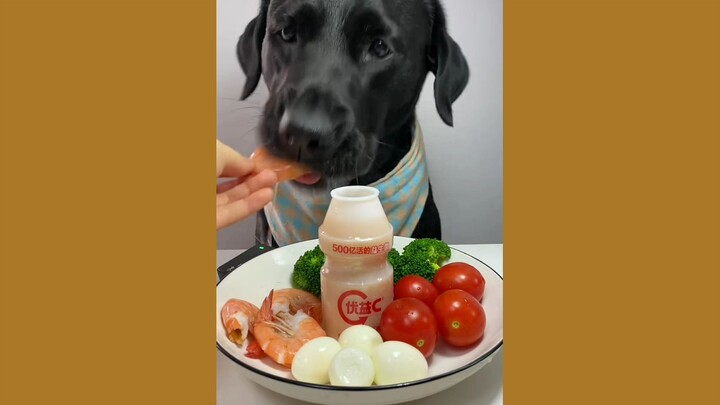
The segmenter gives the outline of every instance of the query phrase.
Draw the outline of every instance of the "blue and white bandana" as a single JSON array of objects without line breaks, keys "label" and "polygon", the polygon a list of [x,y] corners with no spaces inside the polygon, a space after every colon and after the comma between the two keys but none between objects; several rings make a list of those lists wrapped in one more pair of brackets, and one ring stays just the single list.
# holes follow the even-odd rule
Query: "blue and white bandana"
[{"label": "blue and white bandana", "polygon": [[[401,160],[395,168],[382,178],[369,185],[379,189],[379,198],[396,236],[411,236],[421,216],[428,194],[429,186],[422,134],[419,124],[415,122],[413,138],[410,150]],[[319,190],[301,186],[291,181],[279,183],[276,187],[274,200],[264,208],[270,230],[278,245],[283,246],[298,242],[317,238],[319,227],[323,221],[331,199],[330,190]]]}]

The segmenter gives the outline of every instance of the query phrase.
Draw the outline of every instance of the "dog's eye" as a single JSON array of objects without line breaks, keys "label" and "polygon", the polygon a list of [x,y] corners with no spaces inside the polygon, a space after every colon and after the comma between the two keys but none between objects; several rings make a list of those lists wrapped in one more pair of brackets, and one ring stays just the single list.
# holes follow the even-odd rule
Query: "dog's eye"
[{"label": "dog's eye", "polygon": [[390,54],[390,50],[389,48],[382,39],[376,39],[372,41],[372,42],[369,48],[369,52],[373,55],[379,58],[383,58]]},{"label": "dog's eye", "polygon": [[281,29],[280,34],[282,39],[287,42],[292,42],[295,40],[296,36],[296,27],[293,25],[289,25]]}]

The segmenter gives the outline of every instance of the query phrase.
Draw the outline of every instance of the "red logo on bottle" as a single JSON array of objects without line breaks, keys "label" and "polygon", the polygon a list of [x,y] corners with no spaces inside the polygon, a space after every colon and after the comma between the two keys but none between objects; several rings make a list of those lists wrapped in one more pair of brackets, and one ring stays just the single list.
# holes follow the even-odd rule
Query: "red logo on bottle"
[{"label": "red logo on bottle", "polygon": [[338,253],[344,254],[359,255],[373,255],[390,252],[390,242],[386,242],[378,245],[368,246],[349,246],[337,244],[332,244],[332,251]]},{"label": "red logo on bottle", "polygon": [[382,297],[378,298],[373,301],[367,300],[367,295],[361,291],[357,290],[348,290],[339,297],[337,305],[338,311],[345,322],[351,325],[364,325],[371,314],[381,312],[380,302],[382,301]]}]

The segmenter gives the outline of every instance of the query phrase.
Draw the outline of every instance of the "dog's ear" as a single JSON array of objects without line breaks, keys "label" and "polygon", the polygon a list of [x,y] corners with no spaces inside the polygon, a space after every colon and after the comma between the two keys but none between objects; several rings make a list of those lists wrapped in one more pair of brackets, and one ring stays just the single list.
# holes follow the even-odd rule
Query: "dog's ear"
[{"label": "dog's ear", "polygon": [[448,35],[445,15],[439,0],[425,0],[426,5],[429,11],[432,25],[430,47],[428,56],[431,70],[435,76],[434,87],[434,94],[437,111],[444,122],[449,126],[453,126],[452,104],[460,95],[464,89],[469,79],[469,69],[465,58],[457,43]]},{"label": "dog's ear", "polygon": [[262,73],[261,50],[266,30],[266,22],[269,0],[262,0],[258,15],[250,21],[246,27],[244,32],[240,37],[236,47],[237,56],[242,69],[245,74],[246,79],[241,96],[241,100],[245,99],[254,91],[257,86]]}]

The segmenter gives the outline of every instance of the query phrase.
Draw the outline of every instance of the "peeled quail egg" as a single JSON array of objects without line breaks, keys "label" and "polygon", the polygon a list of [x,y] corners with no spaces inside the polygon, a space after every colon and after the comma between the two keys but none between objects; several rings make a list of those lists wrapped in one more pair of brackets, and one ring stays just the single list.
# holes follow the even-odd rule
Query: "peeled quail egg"
[{"label": "peeled quail egg", "polygon": [[320,384],[326,384],[330,382],[328,374],[329,367],[332,360],[341,349],[339,342],[331,337],[319,337],[305,343],[297,352],[293,360],[291,367],[291,371],[294,378],[300,381],[304,382]]},{"label": "peeled quail egg", "polygon": [[337,353],[330,363],[329,374],[330,384],[340,386],[370,386],[374,379],[375,372],[372,359],[366,352],[360,349],[349,347],[351,348],[344,348]]},{"label": "peeled quail egg", "polygon": [[339,337],[338,341],[343,348],[351,347],[363,350],[370,356],[372,356],[374,349],[383,342],[381,336],[377,330],[367,325],[354,325],[344,330]]},{"label": "peeled quail egg", "polygon": [[387,341],[377,346],[373,354],[373,361],[375,369],[375,376],[374,380],[377,385],[383,385],[394,384],[412,381],[424,378],[428,375],[428,365],[426,360],[422,353],[414,347],[406,343],[398,341]]}]

